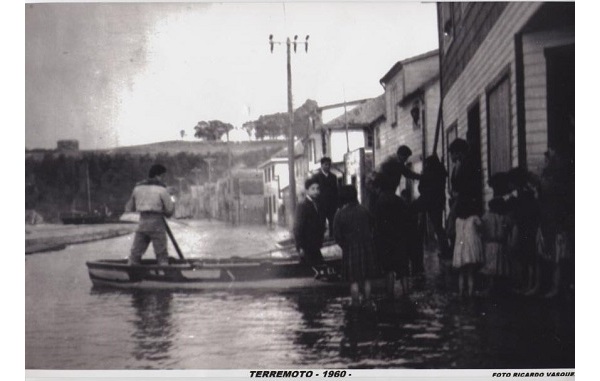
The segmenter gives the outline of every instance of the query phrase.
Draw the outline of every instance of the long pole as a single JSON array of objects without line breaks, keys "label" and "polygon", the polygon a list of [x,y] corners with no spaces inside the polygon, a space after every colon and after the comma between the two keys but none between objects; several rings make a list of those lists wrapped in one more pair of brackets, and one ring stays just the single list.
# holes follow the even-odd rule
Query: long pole
[{"label": "long pole", "polygon": [[185,260],[185,258],[168,224],[165,217],[163,215],[163,220],[167,234],[176,250],[177,253],[180,258],[180,259]]},{"label": "long pole", "polygon": [[295,214],[296,204],[296,193],[295,170],[294,136],[293,125],[294,116],[293,114],[292,91],[291,62],[291,41],[288,36],[286,43],[287,47],[287,86],[288,108],[289,117],[288,146],[289,179],[290,201],[290,215]]}]

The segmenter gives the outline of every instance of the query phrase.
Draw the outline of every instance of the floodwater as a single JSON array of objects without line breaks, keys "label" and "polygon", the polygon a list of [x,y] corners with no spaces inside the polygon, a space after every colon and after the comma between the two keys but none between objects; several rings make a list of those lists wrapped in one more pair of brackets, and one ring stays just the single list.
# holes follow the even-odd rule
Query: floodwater
[{"label": "floodwater", "polygon": [[[437,286],[436,262],[434,254],[427,257],[428,278],[425,286],[412,292],[410,298],[392,301],[377,293],[375,307],[353,308],[344,290],[256,291],[128,292],[93,289],[84,263],[89,260],[126,257],[133,235],[68,247],[66,250],[26,256],[26,369],[224,369],[339,368],[433,368],[438,369],[491,368],[575,368],[574,323],[574,304],[514,296],[482,297],[467,301],[458,299],[451,290],[444,291]],[[188,221],[170,224],[186,257],[247,255],[273,248],[279,233],[264,227],[231,227],[220,222]],[[146,255],[153,256],[151,248]]]}]

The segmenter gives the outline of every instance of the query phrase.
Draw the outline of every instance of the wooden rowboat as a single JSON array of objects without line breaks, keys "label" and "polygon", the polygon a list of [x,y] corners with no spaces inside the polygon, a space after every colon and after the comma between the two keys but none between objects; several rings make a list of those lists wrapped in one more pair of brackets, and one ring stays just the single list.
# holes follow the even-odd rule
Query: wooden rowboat
[{"label": "wooden rowboat", "polygon": [[341,286],[345,285],[340,280],[341,257],[338,245],[329,245],[322,249],[327,263],[318,267],[311,267],[301,262],[297,256],[292,257],[279,251],[261,258],[248,258],[235,257],[224,259],[182,259],[170,258],[170,265],[158,265],[155,259],[144,259],[140,265],[128,265],[126,259],[122,259],[90,261],[86,263],[89,275],[94,287],[106,287],[124,289],[237,289],[284,289]]}]

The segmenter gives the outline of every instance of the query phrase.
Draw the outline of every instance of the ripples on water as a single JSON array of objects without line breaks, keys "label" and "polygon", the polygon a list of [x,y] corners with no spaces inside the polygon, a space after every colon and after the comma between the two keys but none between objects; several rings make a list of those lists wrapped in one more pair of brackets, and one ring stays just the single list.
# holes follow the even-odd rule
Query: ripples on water
[{"label": "ripples on water", "polygon": [[[85,266],[87,260],[125,256],[132,237],[121,238],[70,247],[65,251],[27,257],[26,265],[26,368],[31,369],[187,369],[282,368],[465,368],[574,367],[574,348],[570,322],[575,312],[558,310],[550,305],[539,305],[506,298],[492,301],[483,299],[467,302],[455,300],[451,294],[437,291],[431,283],[423,290],[413,292],[410,299],[391,301],[379,296],[375,308],[353,308],[344,290],[303,290],[291,292],[231,291],[187,292],[133,292],[103,291],[92,289]],[[232,237],[234,231],[205,224],[196,227],[204,236],[200,241],[190,227],[172,226],[182,248],[188,257],[225,254],[236,255],[268,249],[272,234],[263,229],[251,228],[236,230],[241,237]]]}]

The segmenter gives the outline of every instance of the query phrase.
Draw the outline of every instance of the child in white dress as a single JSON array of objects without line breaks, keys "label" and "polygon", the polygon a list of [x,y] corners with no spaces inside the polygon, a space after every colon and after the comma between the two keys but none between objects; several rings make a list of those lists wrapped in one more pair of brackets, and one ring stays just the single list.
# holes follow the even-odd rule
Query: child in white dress
[{"label": "child in white dress", "polygon": [[483,248],[480,236],[482,221],[476,213],[475,203],[466,201],[464,202],[459,202],[456,207],[456,236],[453,257],[453,267],[459,270],[458,289],[460,297],[464,295],[465,283],[467,283],[467,296],[473,296],[474,292],[474,281],[475,273],[484,264]]}]

